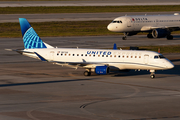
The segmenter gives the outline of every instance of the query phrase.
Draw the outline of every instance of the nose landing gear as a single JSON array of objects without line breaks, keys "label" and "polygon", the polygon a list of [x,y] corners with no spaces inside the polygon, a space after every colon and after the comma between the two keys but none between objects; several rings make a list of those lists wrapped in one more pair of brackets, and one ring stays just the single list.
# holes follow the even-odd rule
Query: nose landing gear
[{"label": "nose landing gear", "polygon": [[125,36],[121,38],[123,39],[121,40],[126,40],[128,38]]}]

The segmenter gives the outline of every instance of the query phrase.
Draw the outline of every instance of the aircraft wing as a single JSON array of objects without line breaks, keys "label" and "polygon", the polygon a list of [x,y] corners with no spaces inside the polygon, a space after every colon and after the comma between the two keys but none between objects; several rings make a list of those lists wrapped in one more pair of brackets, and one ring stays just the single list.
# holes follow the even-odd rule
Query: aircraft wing
[{"label": "aircraft wing", "polygon": [[83,59],[82,62],[67,62],[53,61],[48,61],[50,62],[57,65],[65,66],[73,68],[77,68],[76,69],[80,67],[81,68],[95,68],[97,66],[105,66],[103,65],[109,66],[109,65],[104,63],[98,62],[83,62]]},{"label": "aircraft wing", "polygon": [[52,60],[49,61],[40,55],[36,52],[34,52],[39,58],[42,62],[43,61],[49,62],[53,64],[64,66],[71,67],[72,68],[76,68],[77,70],[78,67],[85,68],[95,68],[96,66],[100,66],[104,65],[108,66],[109,65],[104,63],[98,62],[87,62],[83,59],[82,58],[82,62],[70,62],[56,61],[50,61]]}]

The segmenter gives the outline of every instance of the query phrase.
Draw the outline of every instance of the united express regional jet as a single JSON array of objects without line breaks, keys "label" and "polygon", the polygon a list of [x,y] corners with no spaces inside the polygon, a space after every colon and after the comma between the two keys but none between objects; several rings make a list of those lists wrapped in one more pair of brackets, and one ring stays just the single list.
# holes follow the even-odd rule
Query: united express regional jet
[{"label": "united express regional jet", "polygon": [[119,32],[124,33],[124,37],[121,39],[126,40],[126,36],[130,36],[135,35],[140,32],[148,32],[147,37],[150,38],[161,38],[165,37],[169,40],[173,40],[173,36],[171,34],[172,31],[175,31],[180,30],[180,17],[179,13],[175,13],[172,15],[146,15],[128,16],[122,16],[114,19],[107,27],[108,30],[114,32]]},{"label": "united express regional jet", "polygon": [[160,53],[150,51],[130,50],[117,50],[116,46],[113,50],[107,49],[91,49],[69,48],[55,48],[42,41],[38,35],[36,33],[29,23],[25,18],[19,18],[20,25],[24,43],[24,49],[11,50],[17,52],[23,55],[41,60],[59,65],[75,68],[81,67],[86,69],[84,73],[85,76],[90,76],[91,72],[95,72],[97,74],[101,75],[108,74],[110,71],[115,69],[120,70],[134,69],[137,70],[150,70],[151,74],[150,77],[153,78],[155,77],[155,71],[157,70],[161,70],[170,69],[174,67],[174,65]]}]

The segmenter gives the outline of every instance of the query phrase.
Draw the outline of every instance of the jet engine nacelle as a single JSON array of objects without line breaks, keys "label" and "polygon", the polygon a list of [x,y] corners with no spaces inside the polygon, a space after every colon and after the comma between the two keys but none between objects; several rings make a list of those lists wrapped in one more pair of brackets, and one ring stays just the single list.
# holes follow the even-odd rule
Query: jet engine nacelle
[{"label": "jet engine nacelle", "polygon": [[96,74],[101,75],[105,75],[109,73],[109,67],[107,66],[96,66],[95,71]]},{"label": "jet engine nacelle", "polygon": [[137,32],[126,32],[125,35],[128,36],[132,36],[137,34]]},{"label": "jet engine nacelle", "polygon": [[152,36],[155,38],[161,38],[166,36],[171,33],[168,32],[170,31],[165,30],[167,29],[162,29],[158,28],[160,29],[154,29],[152,32]]}]

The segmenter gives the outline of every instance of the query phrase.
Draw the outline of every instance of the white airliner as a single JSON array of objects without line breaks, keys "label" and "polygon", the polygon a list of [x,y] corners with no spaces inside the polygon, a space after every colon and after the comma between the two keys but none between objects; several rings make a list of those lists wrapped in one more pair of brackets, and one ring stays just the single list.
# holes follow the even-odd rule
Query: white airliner
[{"label": "white airliner", "polygon": [[95,72],[97,74],[102,75],[107,74],[112,70],[116,69],[121,70],[133,69],[138,70],[150,70],[151,74],[150,77],[153,78],[155,77],[155,71],[157,70],[161,70],[170,69],[174,67],[174,65],[160,53],[149,51],[121,50],[117,50],[116,46],[114,46],[114,49],[91,49],[69,48],[55,48],[42,41],[38,35],[36,33],[29,23],[25,18],[19,18],[24,44],[25,49],[19,50],[21,49],[14,50],[12,50],[22,54],[23,55],[41,60],[59,65],[72,67],[73,68],[77,68],[79,67],[87,69],[84,73],[85,76],[90,76],[91,72]]},{"label": "white airliner", "polygon": [[119,32],[124,33],[124,37],[121,39],[126,40],[126,36],[130,36],[135,35],[140,32],[148,32],[147,37],[150,38],[161,38],[165,37],[169,40],[173,39],[173,37],[171,34],[172,31],[175,31],[180,30],[180,16],[178,13],[174,13],[174,15],[146,15],[128,16],[123,16],[115,18],[107,27],[108,30],[114,32]]}]

